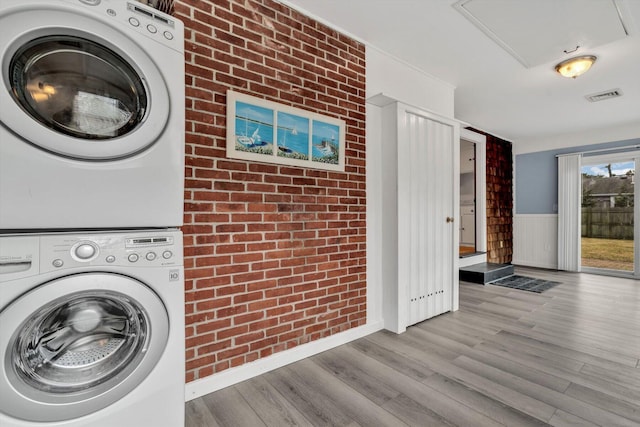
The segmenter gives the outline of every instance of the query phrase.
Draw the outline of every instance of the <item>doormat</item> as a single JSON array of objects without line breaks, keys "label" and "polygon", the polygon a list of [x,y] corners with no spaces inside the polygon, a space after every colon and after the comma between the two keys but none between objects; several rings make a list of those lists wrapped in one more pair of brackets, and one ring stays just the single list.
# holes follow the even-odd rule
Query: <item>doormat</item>
[{"label": "doormat", "polygon": [[512,275],[486,284],[528,291],[537,293],[541,293],[560,284],[560,282],[550,281],[517,275]]}]

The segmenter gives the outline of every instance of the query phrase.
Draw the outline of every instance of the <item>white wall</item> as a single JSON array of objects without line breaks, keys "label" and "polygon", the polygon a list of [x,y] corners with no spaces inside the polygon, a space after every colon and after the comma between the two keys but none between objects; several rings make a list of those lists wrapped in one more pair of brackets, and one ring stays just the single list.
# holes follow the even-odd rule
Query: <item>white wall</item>
[{"label": "white wall", "polygon": [[550,136],[539,138],[521,138],[513,143],[513,156],[521,154],[581,146],[633,139],[640,137],[640,123],[633,123],[624,125],[617,125],[610,128],[592,130],[576,133]]},{"label": "white wall", "polygon": [[380,93],[397,101],[449,118],[454,118],[454,86],[406,64],[400,60],[381,51],[374,47],[366,46],[366,97],[369,98]]}]

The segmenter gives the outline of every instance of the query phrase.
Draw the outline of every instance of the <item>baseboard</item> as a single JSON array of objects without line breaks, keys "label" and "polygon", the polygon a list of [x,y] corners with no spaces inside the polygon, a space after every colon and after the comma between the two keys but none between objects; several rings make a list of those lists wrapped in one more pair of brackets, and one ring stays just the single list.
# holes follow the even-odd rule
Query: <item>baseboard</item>
[{"label": "baseboard", "polygon": [[202,379],[196,380],[186,384],[185,389],[185,400],[188,401],[227,387],[303,359],[352,341],[383,329],[383,321],[378,322],[351,329],[341,333],[295,347],[268,357],[233,368],[221,372]]}]

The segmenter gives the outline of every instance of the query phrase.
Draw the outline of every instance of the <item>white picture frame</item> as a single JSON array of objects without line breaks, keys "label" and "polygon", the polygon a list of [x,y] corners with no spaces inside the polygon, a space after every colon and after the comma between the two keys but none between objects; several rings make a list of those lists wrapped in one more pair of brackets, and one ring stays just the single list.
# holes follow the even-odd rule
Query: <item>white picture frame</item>
[{"label": "white picture frame", "polygon": [[227,157],[231,158],[336,171],[345,171],[345,121],[298,108],[288,106],[249,95],[227,90]]}]

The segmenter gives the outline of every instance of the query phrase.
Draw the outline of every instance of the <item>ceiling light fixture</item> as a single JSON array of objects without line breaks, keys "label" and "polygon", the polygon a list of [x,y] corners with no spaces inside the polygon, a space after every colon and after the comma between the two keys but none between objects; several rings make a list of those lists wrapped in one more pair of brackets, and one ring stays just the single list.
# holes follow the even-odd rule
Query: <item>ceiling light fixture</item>
[{"label": "ceiling light fixture", "polygon": [[555,66],[555,70],[560,74],[565,77],[571,78],[575,78],[581,75],[590,69],[590,68],[596,60],[596,56],[590,55],[584,55],[568,59],[559,63]]}]

